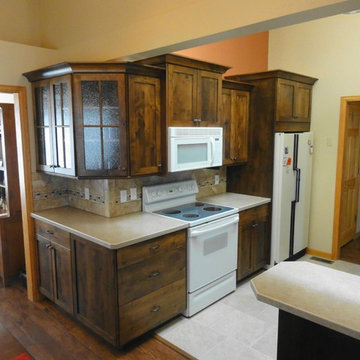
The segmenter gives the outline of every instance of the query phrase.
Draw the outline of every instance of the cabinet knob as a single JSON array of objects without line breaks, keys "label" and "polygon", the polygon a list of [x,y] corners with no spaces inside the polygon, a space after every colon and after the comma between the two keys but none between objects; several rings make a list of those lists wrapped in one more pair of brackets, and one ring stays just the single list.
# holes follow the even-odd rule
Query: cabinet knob
[{"label": "cabinet knob", "polygon": [[199,123],[203,120],[199,119],[193,119],[193,122],[195,123]]},{"label": "cabinet knob", "polygon": [[159,311],[161,307],[157,305],[157,306],[152,307],[151,312],[158,312]]},{"label": "cabinet knob", "polygon": [[126,171],[128,169],[126,167],[122,167],[121,169],[122,171]]},{"label": "cabinet knob", "polygon": [[50,235],[54,235],[54,232],[50,230],[46,230],[46,233]]},{"label": "cabinet knob", "polygon": [[161,162],[160,164],[159,162],[158,167],[161,168],[162,166]]},{"label": "cabinet knob", "polygon": [[160,247],[160,245],[158,244],[153,246],[152,246],[148,249],[151,249],[149,250],[153,252],[158,250]]},{"label": "cabinet knob", "polygon": [[153,278],[159,276],[160,275],[160,271],[155,271],[149,274],[149,278]]},{"label": "cabinet knob", "polygon": [[252,225],[253,229],[254,228],[258,227],[259,224],[257,223],[253,224]]}]

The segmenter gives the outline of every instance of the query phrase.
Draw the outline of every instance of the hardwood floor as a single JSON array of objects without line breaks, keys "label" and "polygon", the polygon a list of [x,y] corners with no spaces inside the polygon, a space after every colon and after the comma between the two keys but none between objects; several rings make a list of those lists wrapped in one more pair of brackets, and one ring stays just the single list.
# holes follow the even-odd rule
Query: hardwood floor
[{"label": "hardwood floor", "polygon": [[8,288],[0,288],[0,360],[7,360],[23,352],[27,352],[36,360],[77,360],[81,359],[92,360],[182,360],[193,359],[168,346],[157,338],[151,335],[145,336],[129,344],[122,350],[116,349],[74,321],[49,301],[45,300],[38,303],[33,303],[27,300],[25,289],[16,284]]},{"label": "hardwood floor", "polygon": [[353,263],[360,264],[360,238],[354,240],[352,240],[341,248],[340,255],[340,259],[346,261],[352,262]]}]

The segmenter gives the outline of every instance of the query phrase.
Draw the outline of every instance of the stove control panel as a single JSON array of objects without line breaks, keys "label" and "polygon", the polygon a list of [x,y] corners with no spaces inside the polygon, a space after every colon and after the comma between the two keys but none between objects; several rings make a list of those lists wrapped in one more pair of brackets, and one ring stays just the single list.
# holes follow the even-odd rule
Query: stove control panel
[{"label": "stove control panel", "polygon": [[143,202],[147,204],[158,202],[191,195],[198,193],[198,188],[197,184],[195,180],[191,180],[187,181],[184,181],[172,183],[143,187]]}]

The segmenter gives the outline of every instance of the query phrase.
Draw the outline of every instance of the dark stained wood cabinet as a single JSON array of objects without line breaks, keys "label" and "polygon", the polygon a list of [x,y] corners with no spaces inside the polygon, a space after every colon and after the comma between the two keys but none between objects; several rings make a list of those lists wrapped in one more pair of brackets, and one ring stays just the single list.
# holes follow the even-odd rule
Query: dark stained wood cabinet
[{"label": "dark stained wood cabinet", "polygon": [[117,251],[118,265],[118,290],[120,341],[120,346],[185,310],[186,302],[186,231],[180,231],[165,236],[121,249]]},{"label": "dark stained wood cabinet", "polygon": [[161,108],[161,80],[158,78],[133,75],[129,75],[128,79],[129,93],[129,103],[128,107],[129,115],[129,131],[130,153],[130,175],[134,176],[137,175],[155,174],[162,171],[163,163],[163,151],[162,146],[165,142],[162,141],[163,127]]},{"label": "dark stained wood cabinet", "polygon": [[72,240],[73,260],[75,288],[75,305],[74,314],[77,319],[96,333],[114,345],[118,343],[117,339],[118,329],[117,319],[118,315],[117,306],[116,256],[116,252],[93,243],[74,235],[71,235]]},{"label": "dark stained wood cabinet", "polygon": [[222,97],[222,112],[223,142],[224,146],[223,153],[223,165],[231,165],[246,162],[248,157],[248,134],[249,118],[250,96],[250,92],[253,86],[245,83],[241,83],[232,81],[224,80],[223,82]]},{"label": "dark stained wood cabinet", "polygon": [[179,231],[117,250],[109,249],[77,236],[42,221],[35,220],[36,235],[38,247],[39,282],[40,292],[76,318],[80,322],[113,345],[121,346],[184,311],[186,307],[186,230]]},{"label": "dark stained wood cabinet", "polygon": [[0,200],[0,286],[7,286],[12,279],[18,275],[20,271],[24,271],[25,267],[23,235],[20,194],[18,168],[16,139],[15,122],[15,112],[13,104],[6,104],[0,103]]},{"label": "dark stained wood cabinet", "polygon": [[35,221],[39,269],[39,287],[42,294],[54,302],[70,314],[73,314],[72,268],[71,262],[70,241],[70,234],[43,222]]},{"label": "dark stained wood cabinet", "polygon": [[[38,149],[37,154],[39,171],[83,177],[115,177],[163,173],[166,169],[163,165],[165,134],[165,126],[162,111],[162,88],[164,80],[164,71],[154,67],[129,63],[63,63],[24,74],[33,86],[34,107]],[[54,73],[63,75],[55,78],[50,77]]]},{"label": "dark stained wood cabinet", "polygon": [[240,212],[239,229],[238,257],[237,280],[240,280],[262,268],[269,262],[270,240],[270,204],[266,204]]},{"label": "dark stained wood cabinet", "polygon": [[310,130],[311,88],[317,79],[310,77],[280,70],[259,73],[228,76],[229,80],[244,82],[254,85],[251,95],[250,106],[250,117],[248,147],[248,161],[243,166],[227,167],[227,191],[259,196],[272,197],[273,179],[274,132],[298,132]]},{"label": "dark stained wood cabinet", "polygon": [[170,54],[145,59],[137,62],[157,66],[166,69],[166,122],[168,126],[180,126],[184,127],[201,126],[221,126],[222,79],[222,75],[228,68],[228,67]]}]

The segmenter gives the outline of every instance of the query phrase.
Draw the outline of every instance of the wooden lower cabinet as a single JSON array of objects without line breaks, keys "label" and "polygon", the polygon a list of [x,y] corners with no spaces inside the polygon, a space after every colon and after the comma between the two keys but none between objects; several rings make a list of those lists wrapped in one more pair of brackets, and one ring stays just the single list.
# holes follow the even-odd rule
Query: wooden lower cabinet
[{"label": "wooden lower cabinet", "polygon": [[117,250],[109,249],[40,221],[36,220],[35,224],[38,249],[39,279],[40,292],[76,318],[80,322],[113,345],[120,346],[184,311],[186,306],[186,230],[179,231]]},{"label": "wooden lower cabinet", "polygon": [[240,280],[255,272],[265,266],[269,259],[270,245],[270,204],[266,204],[240,212],[239,229],[238,258],[237,280]]}]

